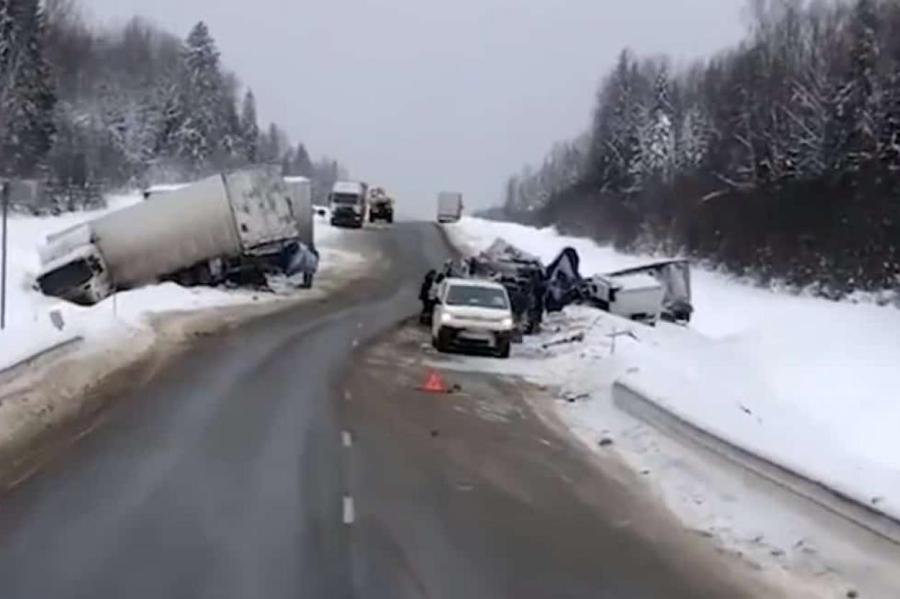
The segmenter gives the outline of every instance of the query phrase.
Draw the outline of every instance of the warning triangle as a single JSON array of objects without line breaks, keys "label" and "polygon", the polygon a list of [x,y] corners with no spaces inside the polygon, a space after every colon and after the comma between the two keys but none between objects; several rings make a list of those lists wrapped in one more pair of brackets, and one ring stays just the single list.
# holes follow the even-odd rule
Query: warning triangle
[{"label": "warning triangle", "polygon": [[423,387],[424,391],[435,393],[448,393],[448,388],[442,376],[436,371],[432,370],[429,374]]}]

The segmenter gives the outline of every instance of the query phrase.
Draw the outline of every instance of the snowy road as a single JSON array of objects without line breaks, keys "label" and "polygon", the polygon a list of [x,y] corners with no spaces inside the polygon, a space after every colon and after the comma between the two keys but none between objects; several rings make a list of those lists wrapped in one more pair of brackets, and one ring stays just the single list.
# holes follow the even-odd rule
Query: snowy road
[{"label": "snowy road", "polygon": [[4,497],[0,506],[0,579],[4,598],[63,597],[580,597],[679,598],[776,596],[747,581],[753,576],[695,535],[686,532],[651,499],[638,497],[618,468],[598,469],[574,443],[530,414],[517,389],[488,375],[470,374],[461,379],[462,392],[452,396],[427,396],[414,389],[423,375],[419,342],[384,333],[414,310],[419,277],[426,265],[439,263],[449,250],[433,226],[399,225],[391,230],[366,230],[355,239],[387,257],[389,273],[376,279],[363,279],[330,298],[206,339],[144,386],[131,390],[107,415],[104,422],[51,465]]}]

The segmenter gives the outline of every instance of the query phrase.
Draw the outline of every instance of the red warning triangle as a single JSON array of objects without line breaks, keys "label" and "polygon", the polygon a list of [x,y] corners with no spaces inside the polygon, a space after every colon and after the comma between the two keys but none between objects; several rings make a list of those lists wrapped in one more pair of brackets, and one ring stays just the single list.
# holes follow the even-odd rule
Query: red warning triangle
[{"label": "red warning triangle", "polygon": [[448,393],[448,388],[442,376],[437,371],[431,370],[423,387],[424,391],[435,393]]}]

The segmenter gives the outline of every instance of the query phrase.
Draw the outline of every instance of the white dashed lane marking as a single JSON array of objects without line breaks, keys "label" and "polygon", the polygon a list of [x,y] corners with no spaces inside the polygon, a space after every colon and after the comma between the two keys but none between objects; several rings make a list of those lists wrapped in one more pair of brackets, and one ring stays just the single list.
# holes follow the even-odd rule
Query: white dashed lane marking
[{"label": "white dashed lane marking", "polygon": [[354,501],[351,496],[344,496],[343,501],[343,521],[345,525],[349,525],[353,523],[355,519],[355,512]]},{"label": "white dashed lane marking", "polygon": [[342,431],[342,441],[344,448],[348,448],[352,447],[353,440],[350,431]]}]

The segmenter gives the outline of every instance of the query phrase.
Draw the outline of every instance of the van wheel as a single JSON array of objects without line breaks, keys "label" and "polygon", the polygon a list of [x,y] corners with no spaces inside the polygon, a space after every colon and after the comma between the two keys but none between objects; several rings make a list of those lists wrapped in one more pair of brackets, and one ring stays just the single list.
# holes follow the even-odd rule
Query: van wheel
[{"label": "van wheel", "polygon": [[449,335],[447,331],[442,328],[438,330],[437,336],[435,340],[435,347],[438,351],[442,353],[446,353],[450,351],[450,344]]},{"label": "van wheel", "polygon": [[508,359],[511,354],[511,342],[508,338],[499,341],[497,350],[496,354],[498,358],[504,359]]}]

